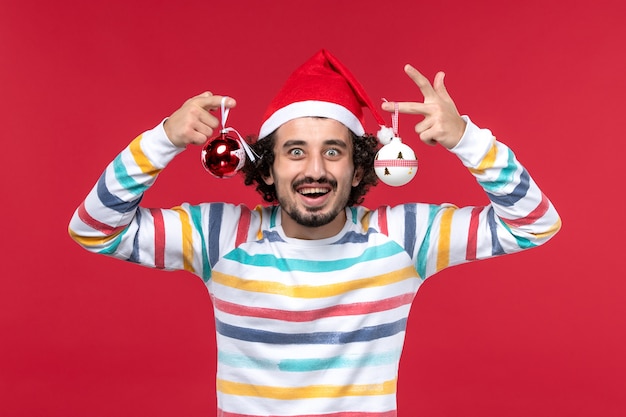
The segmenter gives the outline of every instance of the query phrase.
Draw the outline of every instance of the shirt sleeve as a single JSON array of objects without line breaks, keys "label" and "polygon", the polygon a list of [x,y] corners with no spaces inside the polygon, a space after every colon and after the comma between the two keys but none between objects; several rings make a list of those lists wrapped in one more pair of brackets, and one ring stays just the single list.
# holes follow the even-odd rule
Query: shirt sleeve
[{"label": "shirt sleeve", "polygon": [[447,267],[471,261],[517,252],[544,244],[557,233],[561,226],[561,220],[552,203],[541,190],[524,167],[516,158],[512,150],[494,137],[490,130],[477,127],[467,116],[462,116],[467,123],[466,131],[458,145],[449,151],[457,156],[483,189],[490,201],[489,205],[460,207],[452,204],[433,205],[425,204],[407,204],[385,209],[392,237],[403,245],[413,258],[418,272],[423,279]]},{"label": "shirt sleeve", "polygon": [[69,235],[81,246],[91,252],[108,255],[149,267],[168,270],[187,270],[207,280],[210,276],[212,263],[217,259],[222,248],[233,247],[240,214],[248,208],[220,203],[193,205],[186,203],[169,209],[140,207],[142,196],[154,183],[160,172],[184,149],[174,146],[167,137],[161,123],[153,129],[145,132],[133,140],[107,167],[85,199],[75,211],[69,225]]}]

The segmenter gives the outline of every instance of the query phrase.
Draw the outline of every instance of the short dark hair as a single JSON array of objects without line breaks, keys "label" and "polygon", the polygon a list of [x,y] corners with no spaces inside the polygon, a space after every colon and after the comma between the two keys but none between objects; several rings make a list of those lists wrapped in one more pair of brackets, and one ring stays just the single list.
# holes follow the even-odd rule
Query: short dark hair
[{"label": "short dark hair", "polygon": [[[274,161],[274,149],[276,130],[262,140],[258,140],[253,136],[246,138],[251,147],[260,158],[253,162],[247,159],[242,171],[245,176],[244,183],[248,185],[256,184],[256,189],[266,202],[273,203],[277,201],[275,186],[266,184],[264,179],[270,175],[270,169]],[[362,170],[362,178],[358,185],[352,188],[347,205],[352,206],[362,203],[365,195],[371,187],[377,185],[378,179],[374,170],[374,161],[378,148],[379,142],[375,136],[368,134],[359,136],[350,131],[353,147],[353,158],[354,170]]]}]

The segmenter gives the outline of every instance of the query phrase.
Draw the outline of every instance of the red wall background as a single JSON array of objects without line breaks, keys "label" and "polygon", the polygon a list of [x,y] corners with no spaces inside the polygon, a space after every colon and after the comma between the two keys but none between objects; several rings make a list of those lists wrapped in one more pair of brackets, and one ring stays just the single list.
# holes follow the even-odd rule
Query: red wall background
[{"label": "red wall background", "polygon": [[[446,84],[460,110],[511,146],[560,211],[564,225],[561,233],[544,247],[520,254],[450,269],[428,281],[420,291],[412,311],[400,375],[399,416],[626,416],[626,293],[624,257],[624,97],[626,93],[626,6],[620,1],[356,1],[323,0],[312,2],[270,1],[65,1],[3,0],[0,13],[0,105],[2,218],[0,290],[0,416],[213,416],[215,354],[211,303],[201,281],[188,274],[155,271],[87,253],[69,240],[66,229],[69,218],[109,160],[136,135],[158,123],[191,96],[206,90],[235,97],[240,105],[230,113],[229,124],[243,133],[256,132],[264,107],[288,74],[318,49],[326,46],[350,67],[375,100],[421,100],[419,92],[401,70],[409,61],[432,79],[437,70],[446,70]],[[418,120],[405,116],[400,119],[401,137],[417,151],[421,166],[415,181],[397,190],[380,184],[368,197],[365,205],[395,204],[406,200],[463,204],[483,203],[485,198],[456,159],[441,149],[421,145],[411,129]],[[239,179],[216,180],[204,172],[199,162],[199,149],[192,149],[174,161],[145,199],[145,204],[166,206],[210,200],[256,204],[260,198]]]}]

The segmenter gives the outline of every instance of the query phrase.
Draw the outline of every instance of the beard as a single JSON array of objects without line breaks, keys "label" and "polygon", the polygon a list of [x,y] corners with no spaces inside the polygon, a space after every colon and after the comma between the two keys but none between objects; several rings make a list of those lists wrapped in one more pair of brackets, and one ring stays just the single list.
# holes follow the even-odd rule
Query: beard
[{"label": "beard", "polygon": [[[328,212],[322,213],[323,207],[307,207],[300,209],[295,202],[289,200],[284,196],[277,192],[277,198],[280,205],[284,212],[290,216],[294,221],[300,225],[307,227],[320,227],[328,224],[335,220],[338,215],[344,211],[349,198],[349,194],[339,196]],[[334,193],[337,189],[337,181],[322,180],[317,181],[321,183],[327,183],[331,185]],[[294,189],[302,183],[309,183],[314,181],[306,179],[294,184]]]},{"label": "beard", "polygon": [[332,211],[325,213],[316,213],[322,209],[320,208],[307,208],[306,211],[300,210],[293,205],[283,205],[281,202],[281,206],[285,212],[297,223],[303,226],[310,227],[319,227],[324,226],[330,223],[343,211],[345,207],[334,207]]}]

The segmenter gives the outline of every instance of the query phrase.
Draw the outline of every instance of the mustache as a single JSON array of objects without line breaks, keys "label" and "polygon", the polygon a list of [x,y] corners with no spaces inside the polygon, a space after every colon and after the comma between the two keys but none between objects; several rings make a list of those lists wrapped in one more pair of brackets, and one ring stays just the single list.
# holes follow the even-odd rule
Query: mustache
[{"label": "mustache", "polygon": [[294,189],[302,185],[309,184],[328,184],[333,188],[331,189],[336,190],[338,184],[336,180],[332,180],[325,177],[319,178],[320,179],[315,179],[310,177],[306,177],[293,183],[293,187]]}]

